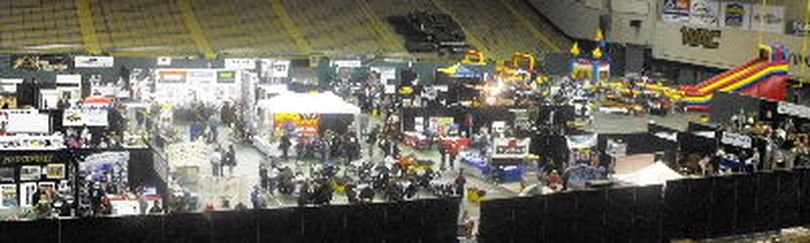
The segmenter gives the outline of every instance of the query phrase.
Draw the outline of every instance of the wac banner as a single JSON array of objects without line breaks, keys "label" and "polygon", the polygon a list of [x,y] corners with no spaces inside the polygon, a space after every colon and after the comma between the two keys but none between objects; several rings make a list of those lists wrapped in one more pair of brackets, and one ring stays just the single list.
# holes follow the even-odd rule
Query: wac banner
[{"label": "wac banner", "polygon": [[719,48],[719,37],[720,39],[723,33],[719,30],[711,30],[704,28],[694,28],[683,26],[680,31],[682,35],[682,41],[683,45],[695,47],[702,47],[706,49],[715,49]]},{"label": "wac banner", "polygon": [[274,119],[274,123],[276,127],[280,127],[286,129],[292,129],[292,132],[299,135],[319,135],[320,119],[320,114],[309,114],[287,113],[283,113],[281,114],[275,114]]}]

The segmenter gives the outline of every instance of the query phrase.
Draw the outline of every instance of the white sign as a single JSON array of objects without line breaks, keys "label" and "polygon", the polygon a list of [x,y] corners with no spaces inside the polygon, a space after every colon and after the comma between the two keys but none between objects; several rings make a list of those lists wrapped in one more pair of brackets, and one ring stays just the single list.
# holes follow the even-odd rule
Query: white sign
[{"label": "white sign", "polygon": [[16,89],[17,85],[23,82],[23,79],[0,79],[0,93],[16,93]]},{"label": "white sign", "polygon": [[243,58],[226,58],[224,61],[225,68],[228,69],[240,70],[245,69],[254,69],[256,68],[256,64],[255,59]]},{"label": "white sign", "polygon": [[787,102],[780,102],[777,107],[777,113],[803,118],[810,119],[810,107],[800,105]]},{"label": "white sign", "polygon": [[264,78],[287,78],[289,75],[290,60],[263,59],[260,60],[261,66],[261,76]]},{"label": "white sign", "polygon": [[715,27],[719,25],[720,7],[719,3],[717,2],[706,0],[692,0],[691,5],[689,19],[689,23],[694,25]]},{"label": "white sign", "polygon": [[689,19],[690,5],[689,0],[664,0],[662,19],[669,22],[684,22]]},{"label": "white sign", "polygon": [[372,71],[380,74],[380,80],[382,83],[386,83],[389,81],[393,81],[397,79],[396,76],[396,68],[392,67],[371,67]]},{"label": "white sign", "polygon": [[529,154],[530,144],[530,138],[521,139],[515,138],[494,138],[494,150],[492,154],[492,158],[499,159],[519,159],[523,158]]},{"label": "white sign", "polygon": [[785,19],[785,7],[781,6],[774,6],[754,5],[751,20],[751,29],[755,31],[759,31],[780,34],[784,33],[786,20]]},{"label": "white sign", "polygon": [[41,114],[36,110],[14,109],[10,109],[8,110],[0,110],[0,127],[4,128],[6,132],[13,133],[50,133],[50,119],[48,113]]},{"label": "white sign", "polygon": [[157,60],[157,66],[170,66],[172,61],[172,58],[170,57],[158,57]]},{"label": "white sign", "polygon": [[721,139],[721,143],[748,149],[749,148],[751,148],[752,143],[752,139],[748,136],[740,134],[728,132],[724,132],[722,135]]},{"label": "white sign", "polygon": [[92,126],[108,126],[107,114],[107,110],[95,109],[85,109],[81,110],[77,109],[69,109],[64,111],[63,122],[63,126],[67,127]]},{"label": "white sign", "polygon": [[348,68],[358,68],[362,66],[362,62],[359,60],[335,60],[333,63],[334,66]]},{"label": "white sign", "polygon": [[114,67],[114,57],[110,56],[75,56],[74,59],[74,67],[79,68],[97,68]]}]

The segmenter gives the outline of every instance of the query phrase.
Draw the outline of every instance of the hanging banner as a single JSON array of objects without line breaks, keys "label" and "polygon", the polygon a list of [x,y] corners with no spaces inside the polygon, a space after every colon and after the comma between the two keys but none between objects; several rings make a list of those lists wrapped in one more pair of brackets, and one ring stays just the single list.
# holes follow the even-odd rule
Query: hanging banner
[{"label": "hanging banner", "polygon": [[397,79],[396,76],[396,68],[392,67],[371,67],[371,71],[374,72],[378,73],[380,76],[380,82],[383,83],[387,83],[390,81],[394,81]]},{"label": "hanging banner", "polygon": [[274,123],[277,128],[279,127],[288,131],[292,132],[293,134],[309,136],[317,135],[319,134],[320,118],[320,114],[309,114],[287,113],[280,114],[274,114]]},{"label": "hanging banner", "polygon": [[691,7],[690,0],[664,0],[664,3],[662,16],[662,20],[669,22],[685,22],[689,20],[690,8]]},{"label": "hanging banner", "polygon": [[566,136],[567,145],[569,149],[584,149],[593,148],[597,146],[598,138],[598,134],[587,134],[583,135]]},{"label": "hanging banner", "polygon": [[169,84],[182,84],[186,82],[186,78],[187,72],[183,70],[160,70],[162,71],[158,71],[159,81],[160,83]]},{"label": "hanging banner", "polygon": [[172,58],[170,57],[158,57],[157,60],[157,66],[170,66],[172,61]]},{"label": "hanging banner", "polygon": [[23,79],[1,79],[0,77],[0,93],[16,93],[17,88],[16,90],[17,84],[23,83]]},{"label": "hanging banner", "polygon": [[217,83],[235,83],[236,77],[235,79],[236,75],[235,71],[218,71],[217,74]]},{"label": "hanging banner", "polygon": [[114,58],[111,56],[75,56],[74,59],[74,68],[105,68],[114,66]]},{"label": "hanging banner", "polygon": [[805,106],[787,102],[779,102],[777,108],[777,113],[801,118],[810,119],[810,107]]},{"label": "hanging banner", "polygon": [[785,30],[785,26],[786,22],[785,17],[785,7],[781,6],[776,6],[754,5],[751,20],[751,30],[758,31],[780,34],[783,34]]},{"label": "hanging banner", "polygon": [[491,157],[495,159],[521,159],[528,155],[530,147],[530,138],[519,139],[517,138],[494,138],[494,150]]},{"label": "hanging banner", "polygon": [[357,68],[362,67],[362,61],[358,60],[335,60],[333,63],[334,66],[341,68]]},{"label": "hanging banner", "polygon": [[752,142],[752,141],[751,137],[745,135],[734,133],[728,132],[724,132],[721,137],[721,143],[747,149],[751,148]]},{"label": "hanging banner", "polygon": [[97,109],[69,109],[64,111],[63,122],[63,126],[68,127],[80,127],[85,125],[88,126],[108,126],[108,121],[107,110]]},{"label": "hanging banner", "polygon": [[750,4],[748,4],[737,2],[721,2],[721,16],[720,27],[739,29],[744,29],[746,30],[751,28],[750,23],[752,8]]},{"label": "hanging banner", "polygon": [[707,0],[691,0],[691,4],[689,18],[689,23],[693,25],[715,27],[719,26],[720,6],[718,2]]}]

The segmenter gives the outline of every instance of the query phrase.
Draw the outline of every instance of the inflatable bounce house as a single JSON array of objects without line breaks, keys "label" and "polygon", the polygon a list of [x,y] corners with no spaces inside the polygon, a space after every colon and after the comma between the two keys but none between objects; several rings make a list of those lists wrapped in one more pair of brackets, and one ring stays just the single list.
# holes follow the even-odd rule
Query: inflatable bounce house
[{"label": "inflatable bounce house", "polygon": [[574,43],[570,51],[572,57],[570,61],[571,69],[571,78],[578,80],[588,80],[592,85],[596,85],[603,81],[608,81],[610,77],[610,67],[612,60],[611,56],[606,51],[607,44],[601,31],[602,30],[597,31],[595,41],[599,44],[588,54],[583,54],[580,49],[578,43]]},{"label": "inflatable bounce house", "polygon": [[743,65],[721,74],[714,77],[709,80],[693,86],[684,86],[680,87],[684,94],[683,101],[689,110],[702,111],[710,109],[711,101],[715,91],[735,92],[739,92],[774,100],[784,100],[786,95],[788,74],[789,69],[788,60],[788,50],[784,45],[772,43],[767,45],[760,45],[759,50],[759,54],[757,57]]}]

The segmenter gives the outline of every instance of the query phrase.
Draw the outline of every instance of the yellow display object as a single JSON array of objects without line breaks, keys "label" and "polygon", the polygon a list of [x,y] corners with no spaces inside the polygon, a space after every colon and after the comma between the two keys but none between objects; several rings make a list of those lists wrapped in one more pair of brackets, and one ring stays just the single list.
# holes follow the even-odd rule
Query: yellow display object
[{"label": "yellow display object", "polygon": [[455,74],[457,72],[461,65],[461,63],[457,63],[453,65],[445,68],[439,68],[438,71],[449,75]]},{"label": "yellow display object", "polygon": [[467,199],[469,202],[476,203],[480,202],[486,197],[482,195],[481,196],[480,190],[477,188],[472,187],[467,189]]},{"label": "yellow display object", "polygon": [[593,50],[592,54],[595,59],[601,59],[603,55],[603,53],[600,47],[599,49],[598,47]]},{"label": "yellow display object", "polygon": [[600,41],[604,40],[604,36],[602,31],[601,29],[597,29],[595,37],[595,41]]},{"label": "yellow display object", "polygon": [[578,46],[578,42],[574,42],[571,49],[570,48],[570,53],[574,56],[579,56],[581,53],[581,51],[579,47]]},{"label": "yellow display object", "polygon": [[412,87],[406,86],[404,86],[400,88],[399,93],[407,95],[408,94],[412,94],[414,91]]},{"label": "yellow display object", "polygon": [[521,66],[521,61],[524,60],[528,61],[528,66],[527,70],[534,73],[535,69],[536,60],[533,55],[525,53],[518,53],[520,52],[513,54],[512,65],[515,68],[520,68]]},{"label": "yellow display object", "polygon": [[486,65],[485,55],[481,52],[476,50],[469,50],[465,52],[464,60],[463,58],[462,63],[466,64],[485,65]]}]

